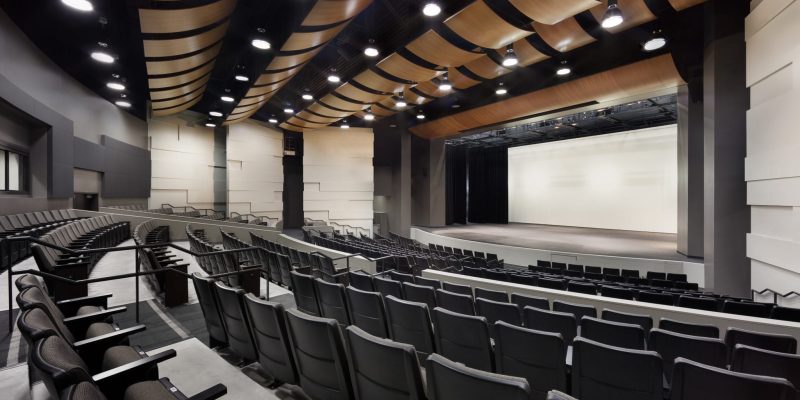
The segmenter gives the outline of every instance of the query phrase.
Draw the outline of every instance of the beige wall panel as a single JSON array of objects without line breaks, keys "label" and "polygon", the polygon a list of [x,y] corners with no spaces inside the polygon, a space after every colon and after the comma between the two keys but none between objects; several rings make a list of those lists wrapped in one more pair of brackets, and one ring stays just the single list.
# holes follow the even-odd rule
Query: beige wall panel
[{"label": "beige wall panel", "polygon": [[228,202],[237,204],[237,211],[241,213],[250,213],[275,217],[282,213],[283,169],[282,161],[283,153],[283,133],[276,130],[254,123],[243,123],[230,126],[227,139],[228,179]]}]

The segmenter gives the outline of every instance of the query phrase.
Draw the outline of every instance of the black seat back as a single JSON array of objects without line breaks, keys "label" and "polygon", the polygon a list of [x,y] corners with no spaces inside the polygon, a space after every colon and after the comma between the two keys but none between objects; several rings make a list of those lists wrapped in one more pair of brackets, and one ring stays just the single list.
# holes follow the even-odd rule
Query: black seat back
[{"label": "black seat back", "polygon": [[62,390],[73,384],[92,380],[89,368],[83,360],[61,336],[54,335],[38,340],[29,353],[29,359],[34,368],[40,372],[41,377],[52,397],[58,397]]},{"label": "black seat back", "polygon": [[603,320],[640,325],[646,334],[653,328],[653,319],[648,315],[626,313],[607,309],[603,309],[601,315]]},{"label": "black seat back", "polygon": [[723,304],[722,311],[727,313],[764,318],[769,318],[770,316],[773,305],[764,303],[746,302],[727,300]]},{"label": "black seat back", "polygon": [[675,301],[674,297],[670,294],[646,290],[642,290],[638,292],[637,299],[638,301],[643,302],[673,306]]},{"label": "black seat back", "polygon": [[715,338],[720,338],[719,327],[712,325],[694,324],[662,318],[659,322],[659,328],[673,332],[681,333],[687,335]]},{"label": "black seat back", "polygon": [[314,280],[321,317],[336,319],[341,325],[346,326],[350,324],[350,320],[348,312],[345,289],[345,285],[327,282],[321,279],[317,278]]},{"label": "black seat back", "polygon": [[494,361],[491,348],[488,325],[486,319],[482,317],[456,313],[437,306],[433,311],[433,321],[437,353],[451,360],[462,363],[469,367],[489,371],[494,371]]},{"label": "black seat back", "polygon": [[475,299],[479,298],[483,298],[489,300],[500,302],[509,302],[509,298],[508,294],[504,291],[498,291],[480,288],[476,287],[474,290],[474,295]]},{"label": "black seat back", "polygon": [[775,319],[789,321],[800,322],[800,309],[796,308],[778,306],[774,306],[772,310],[770,318]]},{"label": "black seat back", "polygon": [[597,295],[597,288],[595,284],[588,282],[584,282],[570,281],[567,286],[567,290],[571,292],[581,293],[593,295]]},{"label": "black seat back", "polygon": [[404,299],[414,302],[426,303],[431,310],[437,306],[435,288],[428,286],[423,286],[405,282],[403,286]]},{"label": "black seat back", "polygon": [[376,291],[381,293],[383,297],[391,295],[398,298],[403,298],[402,286],[402,282],[400,281],[388,279],[377,276],[373,278],[373,283]]},{"label": "black seat back", "polygon": [[286,329],[286,319],[284,307],[280,303],[263,300],[248,292],[245,296],[245,307],[253,336],[259,363],[272,377],[281,382],[297,384],[297,374],[294,359],[291,352],[290,341]]},{"label": "black seat back", "polygon": [[352,324],[357,326],[368,333],[379,337],[388,338],[389,335],[385,310],[382,296],[377,292],[368,292],[359,290],[352,287],[347,287],[347,300],[349,312]]},{"label": "black seat back", "polygon": [[631,289],[619,287],[602,285],[601,288],[601,292],[602,296],[607,297],[628,300],[633,300],[635,292]]},{"label": "black seat back", "polygon": [[552,302],[552,310],[554,311],[568,313],[572,314],[576,317],[576,321],[579,322],[585,316],[596,318],[597,316],[597,311],[595,307],[586,305],[572,303],[559,301],[556,300]]},{"label": "black seat back", "polygon": [[470,368],[434,353],[425,363],[427,377],[428,397],[432,400],[498,399],[509,400],[530,400],[530,388],[526,379],[490,373]]},{"label": "black seat back", "polygon": [[446,290],[438,289],[436,291],[436,298],[437,306],[460,314],[474,315],[474,306],[473,299],[471,296],[450,292]]},{"label": "black seat back", "polygon": [[649,335],[648,349],[658,352],[662,358],[664,371],[667,382],[671,382],[673,366],[675,359],[682,357],[696,361],[707,365],[724,368],[727,363],[727,350],[724,342],[720,339],[686,335],[659,329],[653,329]]},{"label": "black seat back", "polygon": [[703,400],[714,399],[737,400],[767,399],[780,400],[792,400],[796,398],[796,393],[793,386],[786,379],[734,372],[725,369],[708,366],[679,357],[675,362],[671,392],[671,400]]},{"label": "black seat back", "polygon": [[382,399],[391,400],[425,400],[424,386],[416,353],[413,346],[373,336],[354,326],[346,327],[347,348],[351,363],[350,371],[355,399],[360,400]]},{"label": "black seat back", "polygon": [[219,302],[221,314],[223,318],[227,336],[229,348],[240,357],[245,360],[252,361],[258,359],[255,349],[244,304],[244,290],[232,288],[221,282],[216,282],[215,287],[216,292]]},{"label": "black seat back", "polygon": [[434,279],[425,278],[420,276],[415,276],[414,279],[414,284],[422,286],[429,286],[434,288],[435,289],[443,288],[442,287],[441,281]]},{"label": "black seat back", "polygon": [[391,270],[386,273],[390,279],[397,281],[402,282],[414,283],[414,275],[410,274],[401,273],[396,271]]},{"label": "black seat back", "polygon": [[572,379],[572,395],[582,400],[599,400],[604,399],[627,400],[663,400],[663,390],[662,361],[658,354],[652,351],[634,350],[605,345],[582,337],[577,337],[573,344]]},{"label": "black seat back", "polygon": [[192,273],[192,279],[195,290],[205,321],[211,347],[217,347],[228,343],[228,339],[220,308],[219,301],[215,293],[214,284],[214,280],[200,276],[198,273]]},{"label": "black seat back", "polygon": [[475,303],[476,305],[477,315],[485,317],[489,324],[491,337],[496,340],[497,336],[494,327],[496,321],[503,321],[510,324],[518,326],[522,326],[521,311],[518,305],[511,303],[494,301],[482,298],[477,298]]},{"label": "black seat back", "polygon": [[425,303],[414,302],[398,299],[392,296],[387,296],[384,300],[385,303],[391,339],[397,342],[413,345],[416,351],[426,356],[431,353],[435,352],[435,343],[430,314],[430,310]]},{"label": "black seat back", "polygon": [[678,300],[677,306],[690,308],[703,310],[708,311],[718,311],[718,304],[716,299],[708,297],[701,296],[697,296],[681,295]]},{"label": "black seat back", "polygon": [[566,345],[569,346],[577,335],[577,323],[574,314],[546,310],[530,307],[523,308],[524,323],[525,327],[536,330],[560,334]]},{"label": "black seat back", "polygon": [[368,291],[375,291],[372,280],[372,276],[367,273],[358,271],[350,271],[348,272],[349,284],[354,287],[361,290]]},{"label": "black seat back", "polygon": [[797,340],[792,336],[786,335],[772,334],[743,330],[735,328],[729,328],[726,334],[725,339],[729,354],[729,362],[732,361],[733,351],[735,350],[735,346],[741,344],[754,347],[761,349],[793,354],[797,354]]},{"label": "black seat back", "polygon": [[315,288],[314,277],[310,275],[302,274],[292,270],[290,273],[293,291],[296,307],[300,310],[308,314],[315,316],[320,316],[321,314]]},{"label": "black seat back", "polygon": [[583,317],[580,322],[581,332],[581,337],[612,346],[620,347],[630,349],[645,350],[645,331],[638,325],[608,321],[589,317]]},{"label": "black seat back", "polygon": [[523,295],[515,293],[511,293],[511,302],[516,304],[522,309],[528,306],[532,307],[546,310],[550,311],[550,304],[548,298],[529,296]]},{"label": "black seat back", "polygon": [[753,347],[739,344],[735,346],[731,370],[751,374],[785,378],[794,385],[796,389],[800,387],[800,355],[772,351],[760,349]]},{"label": "black seat back", "polygon": [[568,348],[560,334],[534,330],[512,325],[501,321],[494,324],[496,334],[495,341],[495,347],[496,371],[502,374],[526,378],[532,390],[532,399],[546,399],[547,392],[553,389],[567,391],[567,375],[565,359]]},{"label": "black seat back", "polygon": [[464,285],[455,284],[446,282],[442,282],[442,289],[450,292],[465,295],[472,296],[472,290],[470,286]]}]

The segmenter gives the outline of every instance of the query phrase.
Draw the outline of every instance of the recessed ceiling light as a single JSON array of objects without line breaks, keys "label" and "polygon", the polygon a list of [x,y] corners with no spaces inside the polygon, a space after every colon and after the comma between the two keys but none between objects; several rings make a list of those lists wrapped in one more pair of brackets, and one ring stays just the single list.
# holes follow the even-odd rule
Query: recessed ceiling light
[{"label": "recessed ceiling light", "polygon": [[508,93],[508,91],[507,89],[503,87],[500,87],[494,92],[498,95],[504,95]]},{"label": "recessed ceiling light", "polygon": [[307,100],[308,101],[313,100],[313,96],[310,94],[306,93],[301,96],[303,100]]},{"label": "recessed ceiling light", "polygon": [[607,9],[604,15],[601,25],[603,28],[608,29],[616,27],[623,23],[624,19],[623,15],[617,4],[617,0],[609,0]]},{"label": "recessed ceiling light", "polygon": [[278,123],[278,120],[274,118],[270,118],[269,120],[268,118],[268,122],[274,124]]},{"label": "recessed ceiling light", "polygon": [[209,114],[210,116],[215,117],[220,117],[224,115],[220,112],[216,111],[210,111]]},{"label": "recessed ceiling light", "polygon": [[449,81],[449,80],[446,74],[438,86],[440,91],[448,91],[452,90],[452,85]]},{"label": "recessed ceiling light", "polygon": [[452,107],[450,108],[457,109],[461,107],[461,105],[459,104],[454,104],[450,106]]},{"label": "recessed ceiling light", "polygon": [[567,63],[566,61],[562,61],[560,67],[556,70],[556,74],[559,76],[565,76],[570,74],[571,73],[571,69]]},{"label": "recessed ceiling light", "polygon": [[364,49],[364,54],[368,57],[377,57],[379,54],[379,50],[375,47],[371,45]]},{"label": "recessed ceiling light", "polygon": [[515,54],[515,53],[511,45],[510,44],[507,48],[506,53],[502,61],[502,65],[505,67],[512,67],[518,64],[519,61]]},{"label": "recessed ceiling light", "polygon": [[125,90],[125,86],[123,84],[116,82],[108,82],[107,85],[108,88],[119,91]]},{"label": "recessed ceiling light", "polygon": [[267,41],[263,39],[254,39],[251,41],[251,45],[256,48],[262,50],[267,50],[271,48],[271,44]]},{"label": "recessed ceiling light", "polygon": [[243,75],[239,74],[241,75],[236,75],[235,78],[238,81],[245,82],[249,81],[249,78],[247,76]]},{"label": "recessed ceiling light", "polygon": [[131,107],[131,103],[126,101],[120,100],[115,102],[116,105],[123,108],[127,108]]},{"label": "recessed ceiling light", "polygon": [[225,102],[234,102],[234,98],[229,96],[221,96],[220,99]]},{"label": "recessed ceiling light", "polygon": [[371,111],[368,111],[366,115],[365,113],[364,119],[368,121],[373,121],[375,118],[374,114],[371,113]]},{"label": "recessed ceiling light", "polygon": [[63,4],[75,9],[86,12],[93,11],[93,6],[91,2],[86,0],[61,0]]},{"label": "recessed ceiling light", "polygon": [[91,53],[91,58],[99,62],[109,64],[114,62],[114,57],[111,55],[107,53],[100,51],[96,51]]},{"label": "recessed ceiling light", "polygon": [[652,33],[650,37],[647,41],[642,44],[643,50],[649,52],[657,50],[665,46],[667,42],[666,38],[663,34],[661,30],[657,30]]},{"label": "recessed ceiling light", "polygon": [[422,120],[426,118],[424,114],[420,113],[421,114],[417,114],[416,118],[420,120]]},{"label": "recessed ceiling light", "polygon": [[422,11],[425,16],[432,17],[439,15],[441,12],[441,8],[438,4],[433,2],[428,2],[430,3],[425,4]]},{"label": "recessed ceiling light", "polygon": [[348,123],[347,122],[343,122],[340,126],[341,129],[349,129],[350,127]]},{"label": "recessed ceiling light", "polygon": [[341,81],[341,78],[337,75],[329,75],[327,78],[328,81],[332,83],[337,83]]},{"label": "recessed ceiling light", "polygon": [[398,100],[395,104],[397,108],[405,108],[407,105],[406,101],[402,99]]},{"label": "recessed ceiling light", "polygon": [[282,111],[284,111],[284,113],[289,114],[293,114],[294,112],[295,111],[291,108],[286,108]]},{"label": "recessed ceiling light", "polygon": [[211,122],[205,123],[205,126],[208,127],[212,128],[216,127],[216,124]]}]

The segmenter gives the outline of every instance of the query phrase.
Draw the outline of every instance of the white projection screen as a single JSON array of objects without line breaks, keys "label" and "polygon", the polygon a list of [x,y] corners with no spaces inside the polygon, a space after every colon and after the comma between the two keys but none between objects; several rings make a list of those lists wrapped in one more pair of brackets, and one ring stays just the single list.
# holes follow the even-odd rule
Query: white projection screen
[{"label": "white projection screen", "polygon": [[509,148],[508,157],[509,222],[670,233],[677,233],[677,125],[661,127]]}]

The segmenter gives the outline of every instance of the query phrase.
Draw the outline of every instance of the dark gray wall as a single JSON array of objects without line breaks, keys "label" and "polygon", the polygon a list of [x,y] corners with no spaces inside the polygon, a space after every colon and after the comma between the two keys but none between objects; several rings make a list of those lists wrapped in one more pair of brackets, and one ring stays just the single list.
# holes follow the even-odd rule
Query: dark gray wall
[{"label": "dark gray wall", "polygon": [[703,219],[704,205],[703,201],[704,183],[703,147],[704,128],[702,93],[690,97],[690,90],[702,90],[702,84],[697,86],[682,85],[678,91],[678,217],[677,246],[678,252],[691,257],[704,257],[704,230]]}]

